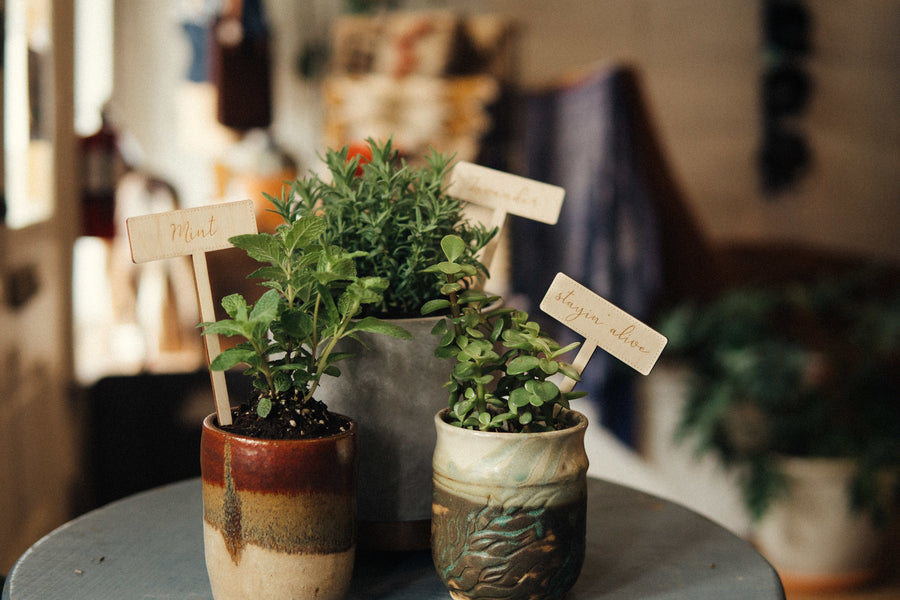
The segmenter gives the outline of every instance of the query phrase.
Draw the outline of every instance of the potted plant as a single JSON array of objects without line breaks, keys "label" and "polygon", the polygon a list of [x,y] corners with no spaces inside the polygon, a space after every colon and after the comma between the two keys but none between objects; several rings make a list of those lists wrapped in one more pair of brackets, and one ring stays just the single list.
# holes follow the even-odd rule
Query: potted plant
[{"label": "potted plant", "polygon": [[[749,514],[757,521],[754,538],[782,575],[786,587],[843,587],[868,579],[874,572],[878,551],[877,532],[884,529],[900,495],[896,476],[900,461],[900,379],[900,288],[895,279],[876,270],[856,269],[847,273],[775,286],[756,286],[731,289],[705,305],[681,305],[667,314],[659,329],[668,336],[670,353],[688,366],[688,392],[679,433],[693,440],[699,452],[713,452],[728,466],[739,469],[741,490]],[[805,523],[807,519],[834,512],[831,523]],[[778,540],[792,543],[787,549],[776,546]],[[863,534],[858,543],[850,534]]]},{"label": "potted plant", "polygon": [[578,578],[585,554],[587,457],[583,445],[588,419],[569,408],[569,400],[585,395],[581,392],[562,392],[550,378],[558,374],[578,381],[579,373],[560,358],[579,344],[563,347],[543,333],[525,312],[497,305],[496,298],[466,286],[478,270],[464,254],[466,244],[456,236],[443,239],[444,260],[425,270],[439,275],[444,297],[424,304],[422,312],[447,311],[432,331],[440,339],[435,355],[455,361],[449,383],[449,405],[434,415],[437,437],[433,458],[432,552],[435,568],[453,598],[561,599]]},{"label": "potted plant", "polygon": [[260,278],[267,290],[252,307],[237,293],[221,300],[229,318],[201,324],[206,335],[239,336],[243,341],[212,359],[211,369],[223,370],[244,364],[258,394],[233,412],[233,425],[219,426],[214,413],[204,420],[201,441],[205,555],[215,600],[246,598],[343,598],[349,586],[356,543],[356,513],[357,423],[332,411],[316,397],[325,376],[339,376],[337,362],[346,357],[334,349],[339,340],[366,332],[405,337],[405,331],[371,317],[356,319],[364,305],[379,302],[388,282],[384,279],[358,276],[354,262],[357,254],[323,242],[325,223],[320,217],[308,216],[278,227],[276,232],[234,236],[229,242],[263,265],[251,277]]},{"label": "potted plant", "polygon": [[441,239],[451,232],[465,241],[464,254],[483,279],[488,272],[475,258],[495,234],[479,223],[470,223],[464,216],[462,203],[446,193],[445,185],[451,158],[432,152],[420,167],[407,163],[389,141],[380,144],[370,139],[364,148],[329,150],[324,158],[327,175],[310,174],[293,182],[280,198],[270,198],[274,208],[288,222],[310,215],[319,215],[325,223],[324,240],[356,253],[359,276],[382,277],[391,283],[379,301],[363,306],[363,314],[389,320],[413,334],[410,341],[364,334],[342,342],[338,348],[354,355],[342,364],[343,376],[320,395],[332,408],[353,417],[360,425],[360,540],[362,546],[396,550],[428,548],[431,502],[430,494],[431,470],[430,457],[435,441],[433,429],[423,426],[444,403],[442,388],[453,364],[434,357],[435,341],[429,333],[438,317],[422,317],[418,310],[426,301],[440,297],[440,284],[423,268],[441,259]]}]

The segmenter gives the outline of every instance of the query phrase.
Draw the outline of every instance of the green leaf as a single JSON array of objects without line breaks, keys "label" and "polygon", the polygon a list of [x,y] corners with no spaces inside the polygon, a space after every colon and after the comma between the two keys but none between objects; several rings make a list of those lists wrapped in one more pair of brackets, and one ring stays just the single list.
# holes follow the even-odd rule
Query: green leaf
[{"label": "green leaf", "polygon": [[485,338],[484,334],[480,330],[475,327],[466,327],[465,331],[467,335],[471,338],[477,339],[481,339]]},{"label": "green leaf", "polygon": [[339,296],[337,306],[338,312],[341,317],[354,317],[359,313],[361,304],[359,295],[349,290]]},{"label": "green leaf", "polygon": [[443,359],[451,359],[456,358],[459,352],[458,348],[452,346],[441,346],[435,349],[434,354],[436,358]]},{"label": "green leaf", "polygon": [[463,400],[458,402],[453,406],[452,413],[461,421],[465,419],[468,414],[472,409],[474,405],[474,401],[470,400]]},{"label": "green leaf", "polygon": [[518,356],[511,361],[507,367],[507,372],[511,375],[516,375],[526,373],[531,370],[538,367],[541,363],[539,357],[523,355],[525,356]]},{"label": "green leaf", "polygon": [[292,381],[290,375],[284,371],[278,371],[274,373],[273,378],[275,389],[280,392],[284,392],[292,388]]},{"label": "green leaf", "polygon": [[473,359],[477,359],[483,356],[488,351],[490,351],[490,345],[486,343],[482,343],[482,340],[474,339],[470,339],[469,343],[464,346],[461,351],[464,355]]},{"label": "green leaf", "polygon": [[516,388],[509,394],[509,403],[512,405],[520,408],[530,404],[531,398],[531,394],[523,388]]},{"label": "green leaf", "polygon": [[441,337],[439,341],[439,346],[443,347],[451,345],[456,339],[456,333],[454,329],[448,329]]},{"label": "green leaf", "polygon": [[552,381],[530,381],[526,383],[526,388],[532,393],[540,398],[545,402],[550,402],[559,396],[559,388]]},{"label": "green leaf", "polygon": [[559,371],[563,373],[567,377],[577,382],[581,380],[580,374],[572,365],[567,363],[559,362]]},{"label": "green leaf", "polygon": [[315,242],[325,233],[326,225],[322,218],[312,215],[310,215],[293,222],[287,230],[283,232],[285,245],[288,249],[303,248]]},{"label": "green leaf", "polygon": [[279,319],[282,328],[285,334],[296,339],[305,339],[312,334],[313,324],[312,317],[303,310],[287,310],[283,311]]},{"label": "green leaf", "polygon": [[352,330],[356,332],[361,331],[389,336],[401,339],[409,340],[413,338],[411,333],[398,325],[381,320],[374,317],[365,317],[354,324]]},{"label": "green leaf", "polygon": [[446,235],[441,242],[441,246],[444,253],[448,260],[452,262],[457,260],[465,252],[466,246],[464,241],[459,236],[453,235]]},{"label": "green leaf", "polygon": [[221,301],[221,305],[228,315],[233,319],[240,321],[246,320],[248,308],[246,301],[242,295],[237,293],[233,293],[225,297]]},{"label": "green leaf", "polygon": [[477,268],[472,265],[466,264],[460,264],[460,271],[464,276],[468,277],[472,277],[477,276],[478,272]]},{"label": "green leaf", "polygon": [[[490,296],[484,293],[483,291],[475,289],[467,289],[460,294],[460,302],[469,304],[477,302],[488,303],[499,298],[494,296]],[[505,312],[509,312],[508,308]],[[495,314],[501,314],[500,312]]]},{"label": "green leaf", "polygon": [[259,262],[275,264],[279,264],[280,260],[283,255],[281,243],[274,235],[267,233],[260,233],[256,234],[245,234],[236,236],[229,238],[229,242],[233,245],[244,250],[250,257]]},{"label": "green leaf", "polygon": [[228,337],[239,336],[248,337],[251,332],[249,327],[245,324],[239,323],[232,320],[226,319],[216,322],[207,324],[203,331],[203,335],[223,335]]},{"label": "green leaf", "polygon": [[[450,306],[449,300],[443,299],[435,299],[425,303],[421,310],[421,314],[426,315],[431,313],[448,309]],[[433,330],[432,333],[436,333]]]},{"label": "green leaf", "polygon": [[257,412],[258,416],[262,418],[266,418],[270,414],[272,407],[272,403],[270,398],[266,396],[260,397],[257,406]]},{"label": "green leaf", "polygon": [[432,328],[430,332],[433,335],[442,335],[449,330],[448,319],[439,319]]},{"label": "green leaf", "polygon": [[496,416],[492,418],[490,424],[491,428],[498,429],[502,427],[503,423],[509,420],[516,418],[517,413],[512,412],[508,412]]},{"label": "green leaf", "polygon": [[566,346],[559,349],[553,352],[548,358],[555,358],[559,356],[571,351],[578,347],[582,343],[578,342],[572,342]]},{"label": "green leaf", "polygon": [[254,306],[249,316],[249,320],[254,323],[263,324],[271,323],[277,316],[281,298],[277,291],[270,289],[261,296]]},{"label": "green leaf", "polygon": [[465,288],[461,283],[455,282],[443,284],[440,289],[441,293],[445,295],[450,295],[450,294],[459,292]]},{"label": "green leaf", "polygon": [[258,364],[259,361],[253,362],[259,356],[252,351],[235,347],[227,349],[222,352],[217,356],[213,360],[210,364],[210,369],[220,371],[229,369],[239,364],[244,363],[249,365]]},{"label": "green leaf", "polygon": [[249,279],[261,279],[266,281],[260,282],[260,285],[266,285],[270,287],[273,287],[281,282],[285,279],[285,271],[279,266],[266,265],[259,268],[246,277]]},{"label": "green leaf", "polygon": [[332,352],[329,359],[332,363],[349,358],[355,356],[355,353],[351,352]]},{"label": "green leaf", "polygon": [[472,376],[474,369],[474,365],[470,362],[458,362],[454,367],[453,372],[454,376],[462,380],[465,380]]},{"label": "green leaf", "polygon": [[557,361],[549,360],[543,357],[540,361],[540,367],[541,371],[547,375],[554,375],[557,371],[558,373],[560,365]]},{"label": "green leaf", "polygon": [[458,274],[462,272],[462,265],[456,263],[451,261],[443,261],[436,265],[437,270],[447,275],[454,275]]},{"label": "green leaf", "polygon": [[497,319],[491,332],[489,338],[492,342],[496,342],[501,338],[503,330],[504,330],[505,324],[503,319]]}]

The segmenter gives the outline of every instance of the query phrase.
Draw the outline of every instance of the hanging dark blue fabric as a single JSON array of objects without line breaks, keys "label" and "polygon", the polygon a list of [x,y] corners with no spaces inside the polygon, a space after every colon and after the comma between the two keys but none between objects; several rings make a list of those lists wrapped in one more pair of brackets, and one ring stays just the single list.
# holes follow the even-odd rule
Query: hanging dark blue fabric
[{"label": "hanging dark blue fabric", "polygon": [[[562,271],[639,319],[646,319],[661,288],[661,266],[656,219],[636,144],[625,71],[617,67],[599,70],[571,85],[524,95],[524,153],[527,177],[565,187],[567,195],[556,227],[519,219],[512,221],[512,292],[529,299],[529,311],[539,317],[535,309],[556,272]],[[584,371],[578,389],[584,390],[601,405],[602,422],[626,443],[634,445],[633,371],[602,351],[597,351]],[[543,318],[542,322],[560,341],[579,339],[572,332]]]}]

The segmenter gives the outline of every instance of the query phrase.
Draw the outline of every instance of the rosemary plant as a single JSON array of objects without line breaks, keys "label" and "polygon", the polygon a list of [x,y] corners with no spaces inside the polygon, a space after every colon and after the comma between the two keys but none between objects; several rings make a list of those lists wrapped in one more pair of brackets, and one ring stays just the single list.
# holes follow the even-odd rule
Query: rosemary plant
[{"label": "rosemary plant", "polygon": [[295,181],[281,198],[268,197],[277,212],[288,222],[311,215],[321,216],[325,225],[323,243],[337,245],[358,256],[357,265],[360,276],[385,278],[390,284],[379,300],[364,307],[364,314],[386,317],[414,317],[425,302],[440,296],[440,283],[423,269],[441,259],[441,239],[452,233],[465,241],[464,256],[484,274],[487,270],[474,258],[496,233],[479,223],[473,223],[464,218],[462,202],[446,193],[443,183],[451,168],[451,158],[433,151],[425,158],[425,166],[417,167],[407,163],[394,148],[391,140],[380,144],[370,139],[367,143],[371,158],[364,159],[360,154],[350,156],[347,148],[328,151],[324,160],[328,172],[326,178],[313,173]]}]

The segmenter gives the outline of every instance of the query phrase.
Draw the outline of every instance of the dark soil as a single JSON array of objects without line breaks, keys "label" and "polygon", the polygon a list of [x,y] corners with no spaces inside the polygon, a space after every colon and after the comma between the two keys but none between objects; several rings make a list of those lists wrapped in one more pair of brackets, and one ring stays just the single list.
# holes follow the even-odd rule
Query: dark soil
[{"label": "dark soil", "polygon": [[221,427],[222,429],[236,434],[263,439],[313,439],[331,436],[347,431],[350,427],[350,420],[346,417],[331,413],[323,403],[313,399],[301,407],[288,400],[274,401],[270,413],[264,418],[259,417],[256,410],[256,402],[241,405],[232,409],[233,425]]}]

